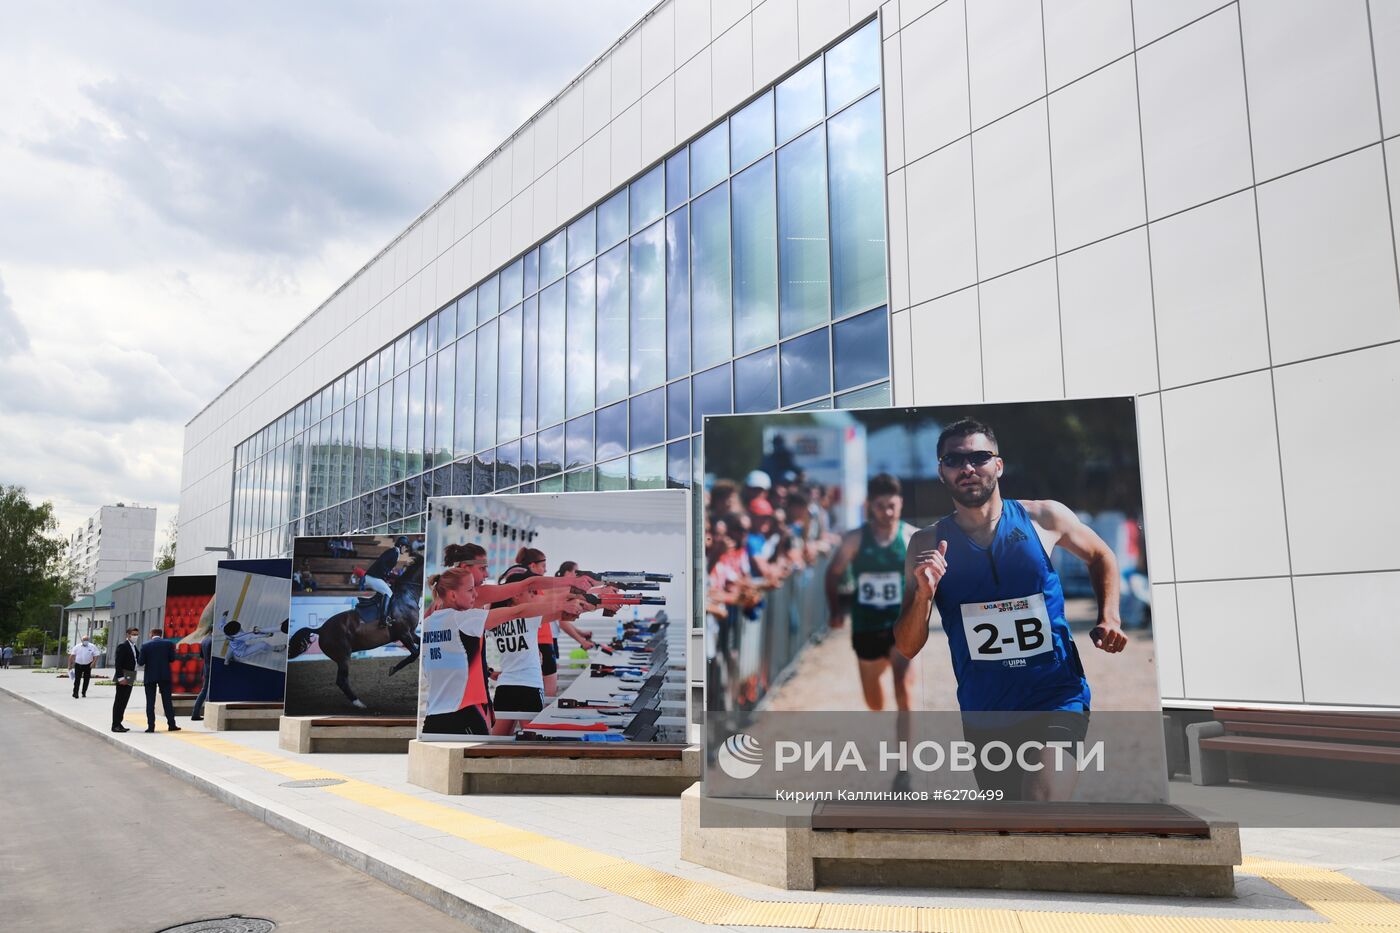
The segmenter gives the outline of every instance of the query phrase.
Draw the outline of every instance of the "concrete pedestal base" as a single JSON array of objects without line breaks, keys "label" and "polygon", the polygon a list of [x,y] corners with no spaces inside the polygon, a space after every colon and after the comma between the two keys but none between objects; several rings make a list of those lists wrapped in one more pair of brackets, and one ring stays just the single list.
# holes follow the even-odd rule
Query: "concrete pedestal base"
[{"label": "concrete pedestal base", "polygon": [[424,742],[415,740],[409,744],[408,781],[438,793],[451,795],[520,793],[537,794],[647,795],[675,796],[694,784],[700,775],[699,747],[646,749],[633,747],[585,746],[564,749],[557,745],[537,749],[515,744],[480,742]]},{"label": "concrete pedestal base", "polygon": [[1233,895],[1233,868],[1242,861],[1236,824],[1211,823],[1208,838],[1102,833],[980,833],[871,830],[813,830],[810,825],[811,808],[794,806],[781,810],[765,803],[762,813],[752,806],[716,799],[704,800],[707,826],[701,826],[701,795],[699,783],[682,793],[682,856],[686,860],[763,884],[799,891],[832,886],[888,886],[1013,889],[1196,897]]},{"label": "concrete pedestal base", "polygon": [[[172,699],[172,704],[176,717],[186,717],[191,716],[198,694],[173,694]],[[159,710],[159,700],[157,704]]]},{"label": "concrete pedestal base", "polygon": [[205,727],[212,731],[278,731],[283,707],[280,702],[207,702],[205,708]]},{"label": "concrete pedestal base", "polygon": [[349,719],[342,717],[291,717],[283,715],[279,720],[279,747],[285,750],[304,754],[313,753],[405,753],[416,734],[416,721],[399,719],[377,720],[373,718]]}]

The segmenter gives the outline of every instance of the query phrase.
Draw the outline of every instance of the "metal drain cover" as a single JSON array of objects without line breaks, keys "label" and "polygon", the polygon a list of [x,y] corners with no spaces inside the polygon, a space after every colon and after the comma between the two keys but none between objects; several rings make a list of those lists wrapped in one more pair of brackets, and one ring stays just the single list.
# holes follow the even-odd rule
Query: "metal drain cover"
[{"label": "metal drain cover", "polygon": [[319,779],[295,780],[294,781],[282,782],[279,786],[297,788],[311,788],[331,786],[345,783],[343,779],[325,778]]},{"label": "metal drain cover", "polygon": [[272,933],[277,925],[273,922],[265,919],[235,916],[193,921],[166,928],[157,933]]}]

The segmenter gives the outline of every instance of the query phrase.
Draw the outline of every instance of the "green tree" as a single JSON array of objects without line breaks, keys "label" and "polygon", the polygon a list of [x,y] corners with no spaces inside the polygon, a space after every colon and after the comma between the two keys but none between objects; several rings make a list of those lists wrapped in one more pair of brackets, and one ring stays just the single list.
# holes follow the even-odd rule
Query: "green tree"
[{"label": "green tree", "polygon": [[172,569],[175,565],[175,559],[178,536],[178,512],[168,521],[165,532],[165,540],[161,548],[153,568],[160,571]]},{"label": "green tree", "polygon": [[14,640],[16,645],[23,648],[29,648],[40,647],[44,645],[48,636],[42,629],[35,627],[30,627],[21,631],[16,635]]},{"label": "green tree", "polygon": [[[32,503],[22,486],[0,486],[0,636],[36,623],[29,615],[41,608],[38,603],[62,590],[62,582],[69,578],[64,563],[65,544],[56,534],[58,526],[51,502]],[[71,600],[71,585],[67,595]]]}]

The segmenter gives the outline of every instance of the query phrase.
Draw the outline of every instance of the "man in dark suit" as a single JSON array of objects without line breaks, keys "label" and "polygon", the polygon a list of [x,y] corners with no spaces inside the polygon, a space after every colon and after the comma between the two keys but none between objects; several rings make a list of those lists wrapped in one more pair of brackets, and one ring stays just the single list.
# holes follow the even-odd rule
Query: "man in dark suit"
[{"label": "man in dark suit", "polygon": [[148,726],[145,732],[155,733],[155,701],[157,690],[159,690],[169,731],[181,731],[176,724],[172,696],[172,663],[176,657],[174,642],[163,637],[163,631],[159,628],[151,630],[149,639],[139,648],[138,659],[144,668],[144,680]]},{"label": "man in dark suit", "polygon": [[111,732],[125,732],[130,731],[122,722],[135,681],[138,664],[137,655],[137,641],[140,629],[133,627],[126,630],[126,639],[116,647],[114,663],[114,680],[116,684],[116,694],[113,705]]}]

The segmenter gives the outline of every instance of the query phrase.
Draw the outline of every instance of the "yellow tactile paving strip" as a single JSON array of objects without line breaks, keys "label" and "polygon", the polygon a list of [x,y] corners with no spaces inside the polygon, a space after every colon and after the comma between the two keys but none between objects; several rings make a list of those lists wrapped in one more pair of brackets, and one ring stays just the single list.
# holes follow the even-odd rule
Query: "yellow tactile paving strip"
[{"label": "yellow tactile paving strip", "polygon": [[474,814],[340,774],[280,755],[251,749],[206,733],[184,730],[177,737],[196,746],[292,779],[337,778],[345,783],[324,787],[323,791],[648,904],[696,922],[713,925],[800,929],[866,930],[893,933],[1312,933],[1400,933],[1400,904],[1335,871],[1298,864],[1245,857],[1241,872],[1263,877],[1326,919],[1319,921],[1248,920],[1204,917],[968,908],[936,908],[870,904],[758,900]]}]

